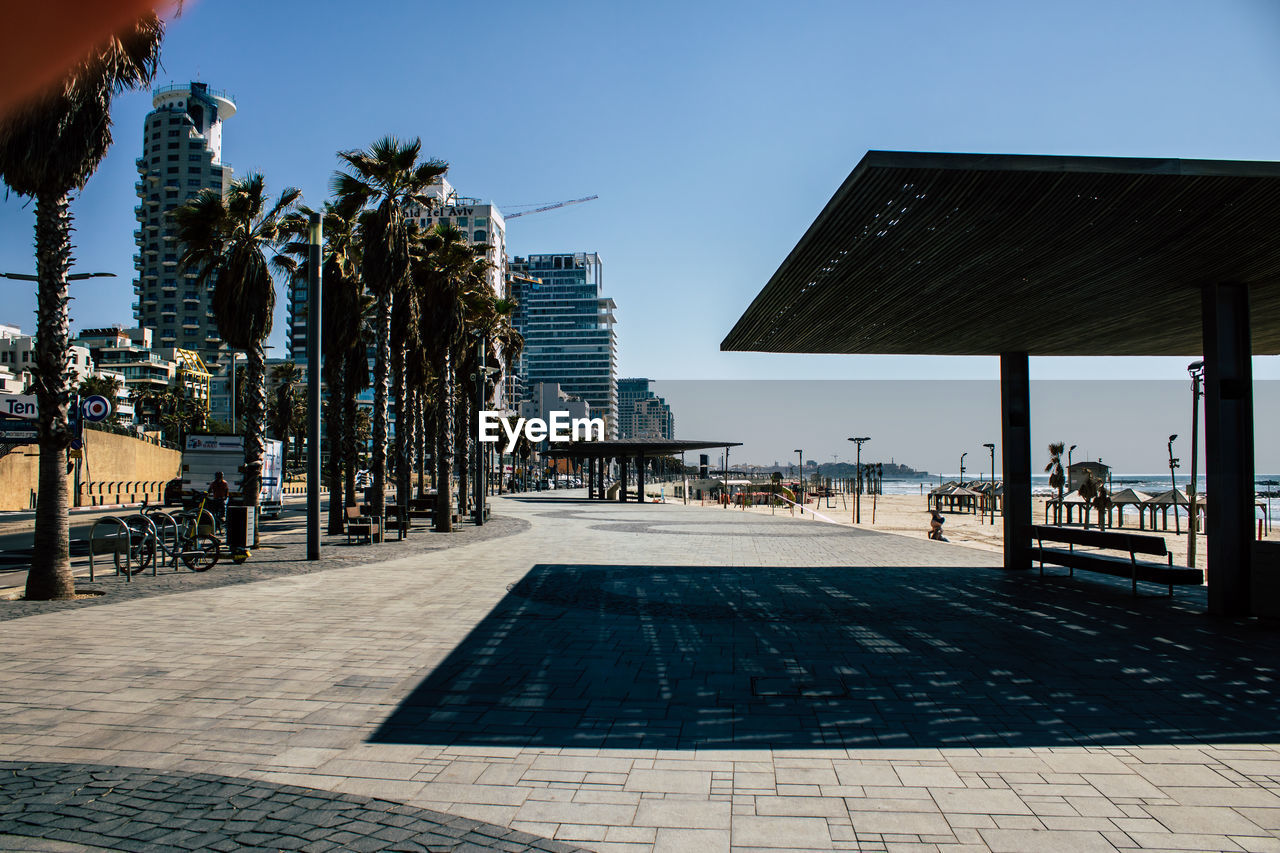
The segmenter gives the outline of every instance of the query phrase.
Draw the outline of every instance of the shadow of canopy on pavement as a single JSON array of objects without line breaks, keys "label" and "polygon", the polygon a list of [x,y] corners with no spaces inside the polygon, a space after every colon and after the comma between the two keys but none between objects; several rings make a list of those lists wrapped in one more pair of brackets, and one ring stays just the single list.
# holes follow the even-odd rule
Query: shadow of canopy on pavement
[{"label": "shadow of canopy on pavement", "polygon": [[1280,738],[1280,700],[1276,688],[1280,635],[1256,623],[1204,619],[1202,591],[1193,605],[1160,597],[1130,598],[1126,582],[1011,575],[990,567],[745,567],[560,565],[536,565],[373,734],[372,742],[525,747],[682,749],[1069,746],[1201,742],[1273,742]]}]

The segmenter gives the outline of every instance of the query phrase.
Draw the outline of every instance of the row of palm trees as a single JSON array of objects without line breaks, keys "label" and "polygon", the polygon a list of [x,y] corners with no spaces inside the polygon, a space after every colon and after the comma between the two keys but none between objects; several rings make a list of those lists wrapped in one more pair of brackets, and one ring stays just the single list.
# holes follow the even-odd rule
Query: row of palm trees
[{"label": "row of palm trees", "polygon": [[[406,214],[407,204],[428,203],[427,190],[448,168],[443,161],[420,158],[421,144],[386,137],[366,150],[339,153],[345,168],[333,177],[333,199],[323,205],[324,377],[329,389],[327,424],[331,442],[329,478],[332,491],[330,530],[341,529],[342,505],[354,503],[360,420],[355,398],[368,384],[367,347],[373,341],[372,512],[381,513],[389,470],[394,470],[402,501],[408,498],[412,471],[423,488],[427,448],[434,450],[437,530],[451,528],[453,459],[468,457],[469,395],[458,388],[484,359],[488,364],[511,363],[521,344],[509,321],[512,307],[488,288],[489,246],[469,246],[460,230],[445,226],[423,233]],[[69,550],[68,489],[64,466],[71,439],[67,417],[73,386],[66,359],[69,343],[67,275],[72,262],[70,201],[99,166],[111,142],[111,105],[116,94],[151,87],[158,69],[164,25],[149,11],[81,57],[53,88],[0,116],[0,178],[15,194],[34,198],[38,292],[34,393],[38,401],[39,484],[32,565],[25,588],[28,599],[61,599],[75,596]],[[268,414],[265,349],[275,302],[275,275],[306,276],[307,210],[296,187],[269,200],[262,175],[252,174],[234,182],[226,195],[207,189],[172,214],[185,250],[180,262],[210,290],[220,336],[234,349],[246,352],[244,494],[257,503]],[[393,400],[397,417],[394,468],[388,466],[389,413]],[[457,494],[459,512],[466,511],[467,487],[465,463]],[[483,395],[487,404],[501,379],[485,376]]]}]

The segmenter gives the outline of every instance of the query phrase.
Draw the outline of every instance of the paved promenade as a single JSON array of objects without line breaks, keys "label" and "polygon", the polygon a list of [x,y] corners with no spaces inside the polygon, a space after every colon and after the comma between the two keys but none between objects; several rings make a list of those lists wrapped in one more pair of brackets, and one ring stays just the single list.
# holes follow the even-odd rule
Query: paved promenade
[{"label": "paved promenade", "polygon": [[1280,850],[1280,628],[1204,617],[1202,591],[1132,599],[1125,583],[1004,573],[995,555],[945,544],[718,509],[586,503],[552,496],[493,500],[494,513],[519,521],[510,534],[359,565],[67,609],[0,622],[0,849],[304,849],[703,851],[803,850],[940,851]]}]

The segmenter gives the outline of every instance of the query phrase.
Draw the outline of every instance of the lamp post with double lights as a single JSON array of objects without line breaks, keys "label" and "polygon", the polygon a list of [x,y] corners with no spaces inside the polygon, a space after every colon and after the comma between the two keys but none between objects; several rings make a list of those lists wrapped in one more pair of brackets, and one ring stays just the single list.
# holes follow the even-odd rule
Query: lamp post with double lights
[{"label": "lamp post with double lights", "polygon": [[1180,535],[1180,526],[1177,513],[1176,490],[1176,480],[1175,471],[1179,464],[1180,460],[1174,457],[1172,451],[1172,444],[1179,437],[1175,434],[1171,434],[1168,440],[1168,454],[1171,477],[1172,488],[1171,499],[1173,503],[1173,509],[1175,520],[1175,533]]},{"label": "lamp post with double lights", "polygon": [[863,444],[871,439],[868,437],[851,437],[846,439],[855,443],[857,448],[855,469],[856,473],[855,488],[855,498],[854,521],[860,524],[860,497],[862,490],[862,469],[860,459],[861,449]]}]

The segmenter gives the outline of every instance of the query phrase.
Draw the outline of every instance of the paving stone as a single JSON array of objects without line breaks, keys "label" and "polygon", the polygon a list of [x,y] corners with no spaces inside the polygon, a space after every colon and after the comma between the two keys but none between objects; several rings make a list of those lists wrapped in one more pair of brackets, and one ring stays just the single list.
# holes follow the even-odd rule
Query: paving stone
[{"label": "paving stone", "polygon": [[[702,831],[705,844],[778,850],[978,845],[984,832],[1028,832],[1044,844],[1133,844],[1110,820],[1141,832],[1157,809],[1227,809],[1254,828],[1190,811],[1168,841],[1214,838],[1242,849],[1272,840],[1278,829],[1280,698],[1256,661],[1280,658],[1280,639],[1245,624],[1203,620],[1204,590],[1181,590],[1177,599],[1132,599],[1121,581],[1009,576],[993,554],[858,530],[710,508],[587,504],[559,495],[494,500],[497,523],[451,536],[421,535],[379,547],[328,548],[321,566],[295,559],[300,540],[239,568],[122,584],[89,605],[0,604],[0,751],[20,775],[0,778],[6,793],[39,787],[68,789],[30,811],[44,833],[95,832],[112,846],[140,845],[154,831],[224,850],[237,832],[274,833],[278,847],[330,849],[392,843],[407,850],[477,845],[564,849],[551,835],[620,846],[674,844],[678,832]],[[774,832],[788,820],[806,821],[804,838]],[[104,657],[103,636],[134,638]],[[0,831],[18,821],[0,800]],[[545,838],[497,835],[515,825]],[[110,792],[105,811],[85,791]],[[649,836],[610,837],[610,830],[644,830]]]}]

